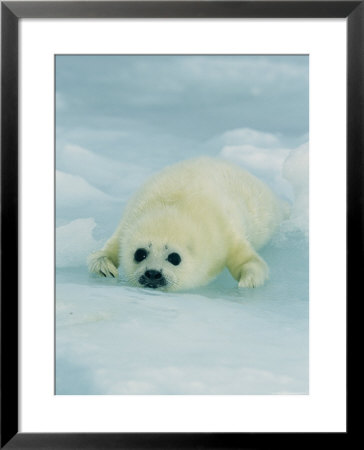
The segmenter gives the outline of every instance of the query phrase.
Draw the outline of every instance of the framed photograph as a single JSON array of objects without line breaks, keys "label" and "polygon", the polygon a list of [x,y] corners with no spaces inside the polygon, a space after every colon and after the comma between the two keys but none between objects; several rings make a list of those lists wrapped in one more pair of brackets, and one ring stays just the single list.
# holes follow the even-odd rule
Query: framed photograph
[{"label": "framed photograph", "polygon": [[249,448],[273,442],[292,447],[294,439],[327,438],[327,432],[347,445],[347,336],[347,304],[362,274],[363,126],[363,3],[342,1],[232,2],[205,1],[11,2],[1,2],[2,57],[1,164],[2,169],[1,314],[1,446],[5,448]]}]

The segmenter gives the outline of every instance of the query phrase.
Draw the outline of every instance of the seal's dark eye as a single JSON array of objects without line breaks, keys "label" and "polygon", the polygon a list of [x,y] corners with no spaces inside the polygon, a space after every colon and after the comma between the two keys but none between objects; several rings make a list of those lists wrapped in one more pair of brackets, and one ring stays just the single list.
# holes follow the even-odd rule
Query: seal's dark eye
[{"label": "seal's dark eye", "polygon": [[181,260],[181,258],[179,254],[177,253],[171,253],[170,255],[169,253],[167,260],[172,264],[176,266],[180,264]]},{"label": "seal's dark eye", "polygon": [[144,249],[137,249],[134,255],[134,257],[135,261],[139,263],[140,262],[145,259],[148,255],[148,252]]}]

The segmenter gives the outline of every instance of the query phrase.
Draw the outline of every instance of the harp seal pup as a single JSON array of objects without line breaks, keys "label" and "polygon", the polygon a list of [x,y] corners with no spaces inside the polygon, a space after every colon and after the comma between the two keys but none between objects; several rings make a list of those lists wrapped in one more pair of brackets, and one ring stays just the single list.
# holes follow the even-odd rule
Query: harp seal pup
[{"label": "harp seal pup", "polygon": [[268,266],[256,251],[268,242],[279,224],[287,215],[287,206],[261,181],[242,168],[222,160],[208,157],[199,157],[169,166],[148,180],[131,199],[116,230],[102,249],[90,255],[88,261],[89,272],[105,276],[117,277],[119,264],[130,283],[137,286],[169,291],[184,290],[207,284],[226,266],[241,288],[250,288],[262,285],[268,279]]}]

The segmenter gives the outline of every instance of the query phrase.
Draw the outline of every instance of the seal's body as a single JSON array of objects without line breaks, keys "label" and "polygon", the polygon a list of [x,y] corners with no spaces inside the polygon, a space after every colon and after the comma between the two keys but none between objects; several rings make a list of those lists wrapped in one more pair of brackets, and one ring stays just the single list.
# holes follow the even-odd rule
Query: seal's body
[{"label": "seal's body", "polygon": [[170,166],[151,178],[134,196],[128,204],[118,227],[103,249],[89,256],[89,271],[106,276],[117,276],[120,263],[130,282],[135,285],[166,290],[181,290],[204,285],[214,278],[226,266],[241,287],[255,287],[263,284],[268,276],[268,267],[256,251],[268,241],[284,217],[286,209],[283,204],[264,183],[243,169],[221,160],[207,157],[200,157]]}]

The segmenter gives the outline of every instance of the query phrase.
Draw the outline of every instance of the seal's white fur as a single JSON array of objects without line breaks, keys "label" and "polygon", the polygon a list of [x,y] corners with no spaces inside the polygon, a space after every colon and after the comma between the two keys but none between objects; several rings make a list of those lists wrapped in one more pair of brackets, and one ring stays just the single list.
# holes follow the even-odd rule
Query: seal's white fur
[{"label": "seal's white fur", "polygon": [[[207,157],[201,157],[176,164],[165,169],[147,181],[128,204],[118,227],[103,249],[89,256],[89,271],[96,273],[115,277],[119,274],[117,268],[120,263],[129,280],[135,285],[146,270],[157,270],[162,272],[167,282],[165,290],[186,289],[206,284],[227,266],[232,275],[238,282],[240,287],[253,287],[262,285],[268,276],[268,267],[256,251],[267,243],[285,214],[284,207],[265,184],[243,169],[224,161]],[[138,263],[134,261],[134,252],[140,248],[148,249],[148,258]],[[176,267],[167,260],[168,255],[174,252],[178,253],[183,260]]]}]

